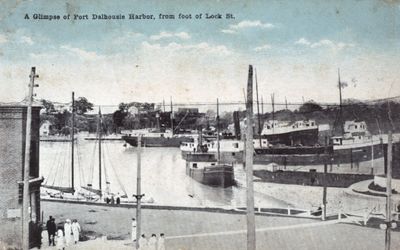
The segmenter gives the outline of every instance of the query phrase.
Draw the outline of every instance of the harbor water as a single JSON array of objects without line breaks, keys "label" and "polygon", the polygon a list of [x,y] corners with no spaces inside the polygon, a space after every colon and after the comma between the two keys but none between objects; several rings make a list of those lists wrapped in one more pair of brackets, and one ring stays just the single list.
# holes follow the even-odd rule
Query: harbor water
[{"label": "harbor water", "polygon": [[[246,202],[246,176],[242,163],[234,166],[236,186],[225,188],[207,186],[197,182],[186,175],[185,170],[185,162],[182,158],[180,148],[142,148],[141,163],[142,193],[146,194],[143,201],[159,205],[188,206],[233,207],[244,207]],[[137,172],[137,148],[129,146],[124,147],[124,141],[103,141],[101,159],[103,164],[102,173],[102,188],[106,188],[106,178],[110,183],[111,192],[123,194],[125,189],[128,196],[133,200],[132,195],[136,194]],[[42,142],[40,144],[40,175],[45,178],[44,184],[59,186],[71,186],[71,142]],[[74,185],[76,190],[90,183],[95,188],[99,188],[99,155],[96,140],[85,140],[79,137],[75,144],[74,179]],[[286,207],[287,203],[268,196],[255,188],[255,205],[262,207]]]}]

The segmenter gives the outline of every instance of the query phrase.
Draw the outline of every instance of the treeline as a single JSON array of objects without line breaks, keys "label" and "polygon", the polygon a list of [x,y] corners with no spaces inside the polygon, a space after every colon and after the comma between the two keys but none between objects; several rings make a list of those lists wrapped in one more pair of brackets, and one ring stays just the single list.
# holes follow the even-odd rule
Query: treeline
[{"label": "treeline", "polygon": [[[341,121],[352,120],[361,120],[366,122],[370,132],[374,134],[385,133],[389,130],[399,133],[400,115],[400,103],[395,101],[375,103],[373,104],[352,100],[346,100],[342,106],[342,110],[338,105],[324,107],[313,101],[306,102],[299,108],[293,111],[287,109],[261,114],[259,118],[263,121],[275,119],[276,120],[292,121],[309,119],[313,119],[319,124],[329,124],[334,130],[339,130]],[[161,129],[174,127],[176,133],[191,130],[195,130],[201,127],[205,129],[212,127],[216,127],[216,113],[212,109],[204,113],[200,113],[197,109],[179,109],[174,111],[173,115],[169,112],[163,112],[155,107],[155,103],[147,103],[131,102],[129,103],[121,103],[113,113],[102,115],[102,120],[104,133],[118,133],[124,130],[147,128],[155,128],[159,126]],[[44,109],[41,115],[41,121],[50,121],[53,126],[53,133],[68,134],[71,126],[71,112],[70,108],[61,110],[56,108],[53,102],[46,100],[42,100]],[[93,104],[83,97],[79,97],[75,102],[75,126],[78,131],[83,131],[96,132],[97,128],[98,114],[87,114],[87,112],[93,110]],[[225,112],[220,115],[220,126],[221,130],[227,129],[229,124],[233,124],[233,116],[232,112]],[[238,116],[242,121],[246,116],[245,111],[241,111]],[[256,128],[258,122],[255,120]]]}]

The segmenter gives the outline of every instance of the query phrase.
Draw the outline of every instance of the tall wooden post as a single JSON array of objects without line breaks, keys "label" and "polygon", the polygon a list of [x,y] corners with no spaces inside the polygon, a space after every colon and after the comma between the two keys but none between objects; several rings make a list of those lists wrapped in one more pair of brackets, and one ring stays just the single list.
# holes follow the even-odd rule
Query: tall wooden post
[{"label": "tall wooden post", "polygon": [[139,241],[141,233],[141,200],[142,196],[141,191],[141,147],[142,135],[138,135],[137,154],[137,186],[136,197],[137,201],[136,216],[137,225],[136,238],[136,249],[139,249]]},{"label": "tall wooden post", "polygon": [[22,220],[22,246],[24,250],[29,249],[29,228],[30,216],[29,212],[30,202],[29,179],[30,173],[30,167],[31,135],[32,113],[33,91],[34,87],[38,87],[34,83],[34,79],[38,77],[35,72],[35,67],[32,67],[31,69],[29,89],[27,111],[26,129],[25,146],[24,168],[23,183],[23,197]]},{"label": "tall wooden post", "polygon": [[323,185],[323,205],[322,216],[322,220],[326,220],[326,214],[327,196],[327,166],[328,148],[327,150],[328,144],[328,139],[329,138],[325,137],[325,141],[324,156],[324,166]]},{"label": "tall wooden post", "polygon": [[254,207],[253,167],[253,153],[254,149],[253,142],[253,69],[251,65],[249,65],[247,92],[246,115],[247,115],[246,142],[246,151],[245,155],[246,171],[247,193],[247,250],[255,250],[256,248],[255,222]]},{"label": "tall wooden post", "polygon": [[74,92],[72,92],[72,107],[71,126],[71,187],[74,193],[75,188],[74,190],[74,145],[75,123],[75,105]]},{"label": "tall wooden post", "polygon": [[217,97],[217,114],[216,118],[217,122],[217,161],[219,164],[220,160],[220,126],[219,109],[219,101]]},{"label": "tall wooden post", "polygon": [[387,225],[385,235],[385,250],[390,250],[391,240],[391,225],[390,225],[392,213],[392,203],[391,199],[392,193],[392,187],[391,183],[392,177],[392,133],[393,132],[389,131],[388,136],[387,160],[387,170],[386,181],[387,179],[386,186],[386,221]]},{"label": "tall wooden post", "polygon": [[256,93],[257,109],[258,125],[258,132],[260,148],[262,148],[262,144],[261,131],[262,130],[261,126],[261,122],[260,111],[259,102],[258,87],[258,83],[256,69],[254,69],[255,77],[256,89]]},{"label": "tall wooden post", "polygon": [[[99,127],[98,133],[98,137],[99,149],[98,147],[99,153],[98,151],[99,155],[99,190],[102,191],[102,150],[101,146],[102,142],[102,120],[100,106],[99,108],[99,114],[98,129]],[[100,199],[102,195],[102,192],[100,192]]]}]

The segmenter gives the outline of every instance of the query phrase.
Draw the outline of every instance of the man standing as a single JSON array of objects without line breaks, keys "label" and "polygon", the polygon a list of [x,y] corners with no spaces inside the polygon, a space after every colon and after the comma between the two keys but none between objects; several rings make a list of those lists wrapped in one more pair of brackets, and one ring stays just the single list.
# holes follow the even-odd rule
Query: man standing
[{"label": "man standing", "polygon": [[81,229],[80,225],[79,224],[76,219],[74,219],[71,226],[74,240],[74,242],[76,245],[79,240],[79,236]]},{"label": "man standing", "polygon": [[65,240],[66,246],[68,246],[72,244],[73,240],[73,235],[71,221],[70,219],[66,219],[66,222],[64,224],[64,228]]},{"label": "man standing", "polygon": [[46,226],[48,234],[49,242],[49,247],[52,243],[54,247],[55,245],[54,239],[57,227],[56,229],[55,219],[51,216],[49,216],[49,220],[47,221]]},{"label": "man standing", "polygon": [[132,230],[131,235],[133,243],[134,242],[136,241],[136,232],[137,228],[136,228],[137,226],[135,218],[132,218]]},{"label": "man standing", "polygon": [[157,246],[157,250],[165,250],[165,242],[164,233],[161,233],[159,239],[158,237]]}]

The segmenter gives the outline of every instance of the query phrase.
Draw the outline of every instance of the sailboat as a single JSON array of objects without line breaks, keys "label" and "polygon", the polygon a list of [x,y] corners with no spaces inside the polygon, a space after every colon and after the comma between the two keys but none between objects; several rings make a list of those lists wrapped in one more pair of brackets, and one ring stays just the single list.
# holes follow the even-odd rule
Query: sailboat
[{"label": "sailboat", "polygon": [[56,178],[59,172],[61,171],[57,168],[61,166],[59,165],[58,164],[55,170],[54,168],[57,164],[53,164],[51,169],[49,175],[54,172],[55,175],[53,180],[50,184],[49,182],[50,178],[46,178],[45,182],[40,186],[42,187],[51,190],[49,191],[45,191],[51,196],[49,197],[59,198],[63,198],[63,194],[66,193],[75,194],[74,183],[74,151],[75,144],[74,146],[75,140],[74,141],[75,135],[75,107],[74,92],[72,92],[72,106],[71,127],[70,135],[71,149],[71,172],[69,178],[71,182],[69,184],[71,185],[67,186],[57,185],[55,184]]},{"label": "sailboat", "polygon": [[[108,178],[107,169],[105,166],[104,153],[102,150],[102,137],[103,127],[101,109],[99,108],[98,120],[97,127],[97,137],[96,144],[98,147],[98,189],[93,186],[94,177],[93,179],[94,168],[94,164],[90,170],[90,177],[87,181],[87,186],[81,186],[82,189],[90,192],[87,197],[92,199],[91,193],[95,195],[95,199],[101,200],[102,197],[107,197],[115,195],[111,191],[110,184],[111,184]],[[123,192],[121,198],[126,198],[128,197],[124,187],[119,179],[114,167],[113,168],[114,172],[118,182]],[[103,175],[103,171],[104,169],[104,174],[106,187],[104,189],[102,185],[103,181],[102,179]],[[85,192],[80,192],[83,193]]]},{"label": "sailboat", "polygon": [[204,147],[201,142],[198,144],[198,148],[195,152],[187,154],[186,161],[186,174],[195,180],[203,184],[213,186],[223,187],[227,187],[231,186],[235,184],[234,177],[234,172],[233,165],[223,164],[220,163],[220,146],[219,142],[220,138],[219,123],[219,112],[218,99],[217,102],[217,158],[214,153],[208,152],[207,147]]},{"label": "sailboat", "polygon": [[[84,199],[92,201],[100,200],[104,196],[112,195],[110,187],[110,182],[107,173],[104,156],[107,150],[103,152],[102,147],[102,117],[100,108],[99,112],[97,128],[97,138],[95,146],[98,146],[98,181],[99,185],[97,189],[93,185],[94,164],[90,166],[90,175],[86,185],[82,186],[84,180],[83,169],[79,168],[79,174],[81,178],[81,185],[75,185],[75,141],[77,140],[72,140],[75,135],[74,128],[75,130],[75,118],[74,95],[73,93],[71,122],[71,144],[70,148],[71,156],[71,169],[69,174],[65,175],[64,170],[67,168],[61,164],[67,159],[61,157],[68,155],[63,150],[59,150],[59,154],[55,155],[55,158],[59,157],[59,161],[57,164],[53,164],[51,168],[45,183],[41,186],[46,189],[46,193],[50,195],[53,198],[59,198]],[[127,198],[126,191],[116,172],[115,168],[111,165],[117,180],[122,192],[121,198]],[[104,189],[102,186],[103,180],[102,180],[104,174],[106,186]],[[76,193],[75,186],[80,186],[80,189]],[[66,193],[73,195],[73,197],[65,196]],[[66,180],[68,181],[67,185],[61,181]],[[55,185],[58,180],[59,185]],[[80,162],[78,157],[78,163]]]}]

